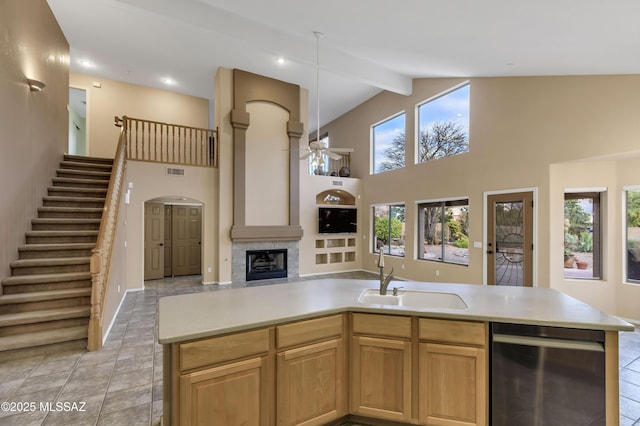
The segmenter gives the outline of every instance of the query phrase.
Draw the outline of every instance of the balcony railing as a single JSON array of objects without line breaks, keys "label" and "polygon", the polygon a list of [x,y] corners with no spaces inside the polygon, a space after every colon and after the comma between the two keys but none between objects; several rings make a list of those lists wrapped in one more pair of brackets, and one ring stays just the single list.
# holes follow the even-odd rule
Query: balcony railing
[{"label": "balcony railing", "polygon": [[140,119],[123,116],[122,120],[116,116],[116,125],[123,125],[126,137],[127,159],[131,160],[157,162],[193,166],[218,167],[218,157],[217,130],[191,127],[180,125]]}]

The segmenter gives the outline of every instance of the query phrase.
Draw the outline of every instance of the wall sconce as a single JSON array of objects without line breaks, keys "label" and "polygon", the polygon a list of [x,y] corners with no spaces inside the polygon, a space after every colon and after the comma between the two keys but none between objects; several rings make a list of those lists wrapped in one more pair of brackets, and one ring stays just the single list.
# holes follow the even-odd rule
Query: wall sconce
[{"label": "wall sconce", "polygon": [[39,92],[40,91],[45,87],[44,83],[34,79],[28,79],[28,84],[31,91]]}]

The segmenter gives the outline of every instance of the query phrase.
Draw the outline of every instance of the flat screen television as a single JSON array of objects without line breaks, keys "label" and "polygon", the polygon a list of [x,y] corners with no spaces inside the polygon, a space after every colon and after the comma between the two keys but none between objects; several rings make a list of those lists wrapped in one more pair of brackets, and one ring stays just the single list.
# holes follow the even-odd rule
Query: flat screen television
[{"label": "flat screen television", "polygon": [[322,234],[329,233],[357,233],[357,208],[331,207],[319,207],[318,232]]}]

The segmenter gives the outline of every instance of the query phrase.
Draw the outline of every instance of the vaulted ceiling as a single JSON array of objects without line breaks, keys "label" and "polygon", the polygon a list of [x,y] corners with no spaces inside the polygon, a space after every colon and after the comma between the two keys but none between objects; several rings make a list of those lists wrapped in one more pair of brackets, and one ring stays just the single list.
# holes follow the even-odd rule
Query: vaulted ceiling
[{"label": "vaulted ceiling", "polygon": [[[320,41],[320,123],[325,124],[382,90],[410,94],[412,78],[548,75],[619,74],[640,74],[640,2],[636,0],[480,0],[131,0],[47,0],[71,46],[71,71],[213,99],[213,79],[218,67],[236,68],[297,84],[310,90],[309,127],[312,132],[316,127],[316,30],[325,34]],[[162,83],[165,77],[174,80],[172,87]],[[90,69],[80,64],[82,60],[91,61]]]}]

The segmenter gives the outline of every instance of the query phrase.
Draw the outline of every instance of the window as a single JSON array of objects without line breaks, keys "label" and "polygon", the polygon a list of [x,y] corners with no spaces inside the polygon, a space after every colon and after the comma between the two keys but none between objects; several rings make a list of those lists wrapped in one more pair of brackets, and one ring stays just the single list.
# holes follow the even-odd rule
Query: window
[{"label": "window", "polygon": [[405,165],[405,114],[401,113],[372,127],[372,174],[375,174],[404,167]]},{"label": "window", "polygon": [[418,124],[419,128],[418,136],[416,163],[420,163],[469,152],[469,83],[437,97],[418,106]]},{"label": "window", "polygon": [[[309,175],[329,175],[330,159],[325,151],[314,151],[312,148],[309,158]],[[320,143],[325,147],[329,147],[329,138],[328,133],[326,133],[320,137]],[[309,143],[314,143],[318,140],[315,139]]]},{"label": "window", "polygon": [[564,278],[601,278],[601,199],[603,192],[574,192],[566,191],[564,199]]},{"label": "window", "polygon": [[469,219],[468,199],[420,203],[418,206],[419,229],[418,248],[419,259],[466,265],[468,265]]},{"label": "window", "polygon": [[373,252],[378,252],[380,248],[384,246],[384,252],[391,255],[404,257],[405,251],[404,245],[405,239],[405,206],[401,204],[395,205],[381,205],[373,207],[373,235],[376,237],[371,239],[374,243]]},{"label": "window", "polygon": [[635,188],[631,189],[625,189],[626,213],[626,254],[625,252],[627,266],[626,279],[628,282],[640,283],[640,188]]}]

